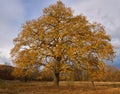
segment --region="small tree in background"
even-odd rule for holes
[[[93,86],[96,84],[93,82],[98,81],[102,80],[105,74],[104,68],[103,70],[96,68],[90,68],[92,69],[88,71],[88,80],[90,80],[91,81]]]
[[[102,69],[101,67],[105,67],[100,65],[105,62],[106,58],[108,60],[113,60],[114,56],[113,46],[111,45],[110,40],[110,36],[106,35],[104,27],[100,24],[96,23],[91,23],[87,20],[85,16],[81,15],[74,16],[72,11],[71,8],[66,7],[61,1],[57,1],[57,4],[51,5],[43,10],[43,15],[37,19],[35,20],[28,21],[23,25],[20,33],[17,38],[14,39],[14,46],[12,50],[11,51],[11,56],[13,57],[13,61],[17,66],[22,67],[27,64],[29,66],[31,66],[31,62],[32,62],[32,66],[43,66],[54,73],[54,77],[55,85],[59,87],[59,77],[61,72],[63,71],[65,72],[73,70],[75,68],[89,69],[88,70],[89,72],[90,67],[96,66],[97,68]],[[91,57],[95,59],[97,60],[91,60]],[[29,55],[31,55],[29,59],[28,60]],[[34,54],[28,54],[30,53],[34,53]],[[31,56],[34,55],[36,56]]]
[[[120,81],[120,70],[114,66],[112,65],[107,65],[105,68],[105,76],[103,78],[104,81],[112,81],[110,82],[115,81]]]

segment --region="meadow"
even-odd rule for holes
[[[54,82],[42,82],[32,81],[27,82],[13,81],[1,81],[0,84],[0,94],[120,94],[120,82],[95,82],[95,86],[93,86],[91,82],[86,82],[74,81],[76,82],[72,81],[65,81],[67,82],[61,81],[60,84],[59,88],[54,86],[53,83]]]

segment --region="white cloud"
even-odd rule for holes
[[[13,44],[13,42],[12,42],[14,37],[17,35],[18,31],[19,30],[18,25],[24,18],[24,13],[25,15],[24,10],[24,6],[23,8],[22,4],[20,0],[0,0],[0,52],[5,53],[3,54],[7,56],[5,57],[9,57],[9,53],[11,48]]]
[[[12,65],[10,58],[8,58],[2,54],[0,54],[0,64],[7,64]]]

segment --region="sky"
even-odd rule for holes
[[[9,62],[10,60],[10,51],[12,47],[13,49],[13,39],[19,34],[21,26],[28,20],[36,19],[42,15],[42,10],[52,4],[55,4],[57,0],[0,0],[0,63]],[[104,25],[107,33],[108,34],[110,35],[112,39],[111,43],[112,43],[116,52],[116,57],[114,60],[114,65],[120,68],[120,63],[119,65],[120,57],[120,30],[120,11],[119,13],[120,7],[120,0],[61,0],[67,7],[71,7],[73,9],[74,15],[77,15],[82,14],[86,16],[87,16],[88,20],[92,22],[96,21]]]

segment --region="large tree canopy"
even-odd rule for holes
[[[35,20],[28,21],[23,25],[20,33],[17,38],[14,39],[14,47],[11,51],[11,55],[13,58],[13,62],[17,65],[15,66],[24,67],[31,66],[33,67],[37,65],[38,66],[42,66],[42,64],[46,68],[54,72],[56,79],[56,83],[58,86],[59,82],[59,75],[61,71],[65,71],[69,70],[74,69],[74,67],[86,69],[88,70],[92,68],[96,68],[100,69],[104,67],[104,64],[106,60],[113,60],[114,56],[113,46],[111,45],[110,40],[110,36],[106,34],[104,27],[100,24],[95,22],[96,23],[91,23],[87,20],[85,16],[81,15],[74,16],[72,11],[71,8],[67,7],[60,1],[58,1],[57,4],[51,5],[43,10],[43,15],[37,19]]]

